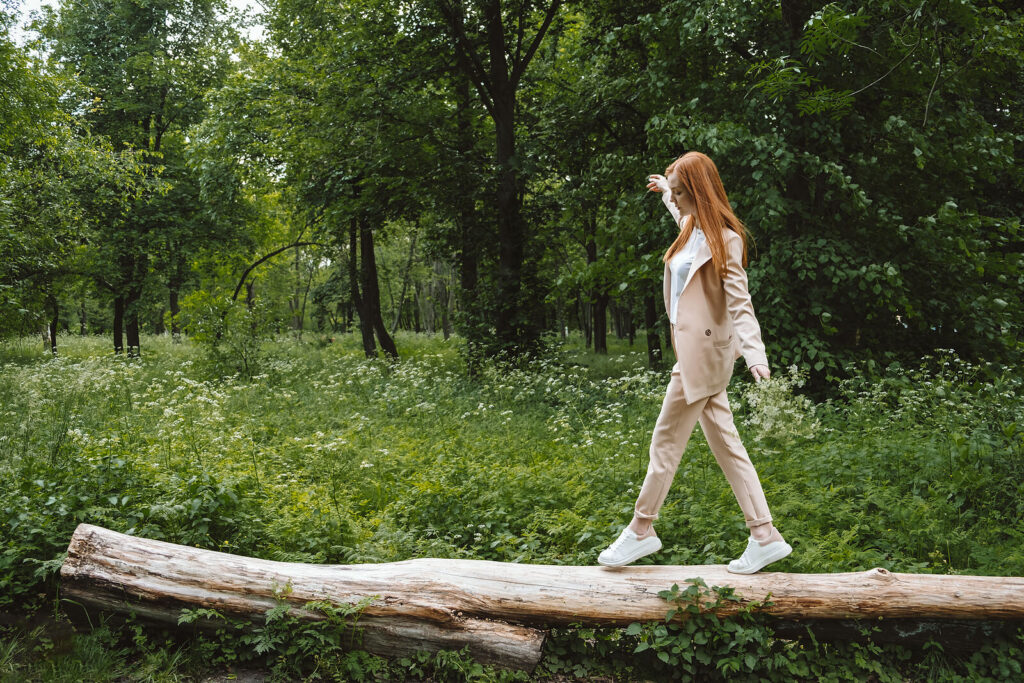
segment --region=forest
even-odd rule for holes
[[[700,623],[705,643],[682,642],[663,626],[552,629],[539,670],[529,674],[483,667],[465,652],[424,653],[391,659],[341,647],[324,633],[270,620],[256,634],[164,632],[135,623],[69,627],[59,574],[73,530],[82,521],[149,538],[287,562],[356,564],[430,557],[588,566],[630,517],[673,359],[672,327],[662,305],[663,258],[679,229],[646,181],[689,150],[714,159],[734,212],[747,229],[749,288],[773,376],[755,383],[741,361],[729,386],[732,407],[781,529],[800,541],[780,572],[847,572],[880,567],[899,572],[1024,577],[1024,295],[1024,8],[1009,0],[724,1],[572,0],[263,0],[247,8],[221,0],[55,0],[22,18],[19,0],[3,0],[0,11],[0,680],[189,680],[246,667],[279,680],[1009,680],[1024,675],[1024,627],[969,646],[787,640],[765,623]],[[697,429],[665,503],[657,565],[721,564],[736,554],[745,531],[729,486]]]

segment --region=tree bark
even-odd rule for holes
[[[141,299],[141,291],[130,288],[125,298],[125,330],[127,350],[130,357],[139,357],[141,354],[140,333],[139,316],[138,306]]]
[[[115,295],[113,303],[114,307],[113,314],[113,335],[114,353],[117,354],[123,353],[123,329],[124,307],[124,298],[120,295]]]
[[[590,310],[590,304],[583,299],[584,294],[581,290],[575,295],[577,318],[580,328],[584,338],[584,348],[590,348],[592,337],[591,319],[589,314]]]
[[[362,647],[371,652],[389,656],[413,654],[416,650],[460,649],[467,644],[473,656],[483,663],[532,671],[540,658],[545,633],[533,628],[478,617],[472,594],[463,594],[448,606],[442,597],[445,590],[444,567],[449,560],[417,560],[387,564],[345,565],[312,565],[255,559],[132,536],[81,523],[72,536],[68,556],[61,569],[62,593],[89,608],[122,613],[133,611],[147,621],[176,626],[181,608],[214,608],[227,617],[259,621],[275,603],[275,591],[290,583],[292,591],[279,597],[291,603],[290,617],[319,621],[324,615],[303,607],[310,600],[329,600],[335,604],[354,604],[375,593],[379,597],[359,615],[357,625],[362,631]],[[426,593],[417,596],[416,586],[422,586]],[[447,584],[450,589],[460,593],[458,585]]]
[[[48,301],[52,315],[49,325],[49,341],[51,354],[55,357],[58,355],[57,344],[57,336],[59,320],[59,304],[55,294],[54,296],[51,291],[48,295]]]
[[[393,340],[387,330],[382,317],[380,306],[380,296],[378,282],[378,276],[372,231],[365,217],[361,217],[359,221],[360,225],[360,251],[363,297],[364,306],[381,347],[392,358],[398,359],[398,352]]]
[[[739,600],[717,608],[718,616],[728,616],[753,601],[772,601],[760,611],[781,621],[826,620],[835,624],[852,619],[916,619],[932,623],[950,620],[1024,620],[1024,577],[1004,577],[895,573],[881,568],[834,574],[797,574],[762,572],[751,575],[730,574],[724,565],[607,567],[545,565],[477,560],[422,558],[381,564],[315,565],[262,560],[127,535],[84,523],[73,534],[61,572],[62,594],[89,606],[123,612],[132,607],[154,620],[176,623],[180,608],[213,607],[229,616],[259,619],[275,600],[275,586],[292,588],[280,597],[293,605],[292,615],[313,620],[317,615],[301,609],[307,601],[322,600],[350,604],[375,596],[358,618],[369,635],[400,631],[409,641],[390,640],[388,647],[460,647],[468,643],[477,656],[528,669],[539,659],[543,635],[530,628],[571,624],[625,626],[635,621],[663,621],[669,605],[657,592],[700,576],[708,586],[731,586]]]
[[[359,325],[365,354],[367,358],[373,358],[377,356],[376,345],[373,334],[373,324],[363,295],[360,291],[358,258],[360,239],[359,233],[360,229],[358,219],[352,216],[349,223],[349,256],[348,263],[350,292],[353,304],[359,319]]]

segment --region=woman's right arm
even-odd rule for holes
[[[671,214],[677,226],[682,230],[682,216],[678,208],[671,200],[669,192],[662,192],[662,200]]]
[[[654,174],[649,177],[650,184],[648,186],[649,189],[660,192],[662,201],[671,214],[677,227],[682,228],[682,216],[677,206],[671,200],[671,192],[666,179],[662,175]]]

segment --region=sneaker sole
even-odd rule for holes
[[[645,556],[658,551],[662,548],[662,544],[659,538],[656,546],[649,549],[642,549],[630,556],[618,562],[605,562],[598,558],[598,564],[605,566],[623,566],[631,563]]]
[[[733,570],[727,566],[727,570],[732,573],[743,574],[750,574],[755,573],[769,564],[773,563],[786,557],[792,553],[792,547],[789,543],[783,542],[784,544],[776,550],[762,558],[759,564],[755,565],[751,568],[743,570]]]

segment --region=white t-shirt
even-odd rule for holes
[[[671,274],[670,304],[670,321],[675,324],[676,310],[678,299],[682,292],[699,246],[707,240],[703,232],[699,227],[694,227],[685,245],[677,251],[669,261],[669,266]]]

